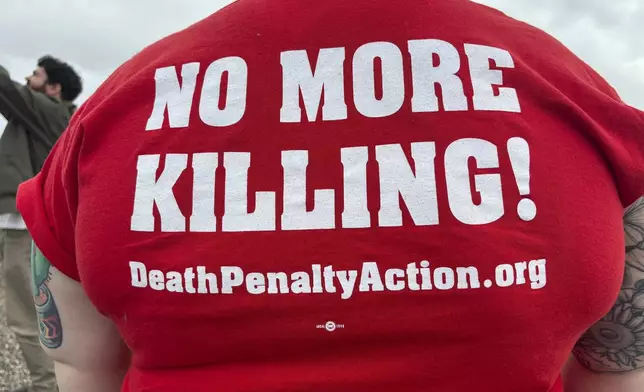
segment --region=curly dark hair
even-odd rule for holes
[[[49,55],[48,55],[38,59],[38,66],[43,68],[47,74],[48,84],[61,84],[61,98],[65,101],[72,102],[81,94],[83,87],[81,78],[70,65],[60,60]]]

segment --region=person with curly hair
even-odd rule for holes
[[[45,354],[39,344],[38,322],[33,308],[34,304],[31,294],[29,264],[31,244],[31,238],[22,219],[16,208],[16,195],[19,184],[31,178],[39,172],[50,151],[65,129],[75,109],[73,102],[82,91],[82,80],[71,66],[51,56],[45,56],[39,59],[33,73],[26,78],[26,84],[20,84],[12,80],[7,70],[0,65],[0,114],[7,119],[8,123],[0,138],[0,259],[6,283],[6,304],[8,324],[15,335],[25,358],[31,376],[34,392],[51,392],[56,390],[53,363]]]

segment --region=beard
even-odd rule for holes
[[[44,84],[41,86],[35,86],[30,83],[27,83],[27,86],[34,91],[45,94],[45,84]]]

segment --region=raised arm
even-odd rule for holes
[[[566,392],[644,392],[644,196],[625,211],[624,222],[626,241],[626,265],[623,285],[618,300],[610,312],[581,338],[574,350],[575,360],[571,361],[566,372]]]
[[[35,246],[32,252],[32,267],[33,287],[39,322],[41,343],[47,353],[55,362],[55,369],[60,392],[119,392],[126,372],[129,365],[130,355],[112,322],[97,311],[89,300],[80,284],[64,275],[50,264]]]
[[[13,81],[5,68],[0,65],[0,114],[10,121],[14,120],[22,123],[27,131],[35,138],[39,139],[44,145],[53,146],[59,135],[53,135],[47,130],[49,129],[38,114],[37,105],[45,105],[50,104],[47,97]]]
[[[17,119],[30,127],[36,127],[39,120],[33,106],[33,98],[27,86],[22,86],[12,80],[7,70],[0,65],[0,113],[8,120]]]

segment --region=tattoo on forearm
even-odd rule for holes
[[[60,316],[53,296],[48,286],[50,278],[50,263],[38,249],[34,245],[32,249],[31,266],[32,264],[32,277],[33,291],[38,318],[40,334],[40,341],[47,348],[54,349],[61,346],[63,337],[63,331]]]
[[[623,286],[616,304],[608,314],[585,334],[577,344],[573,352],[578,361],[590,369],[599,372],[624,372],[644,367],[644,197],[626,211],[624,218],[626,241],[626,267]]]

